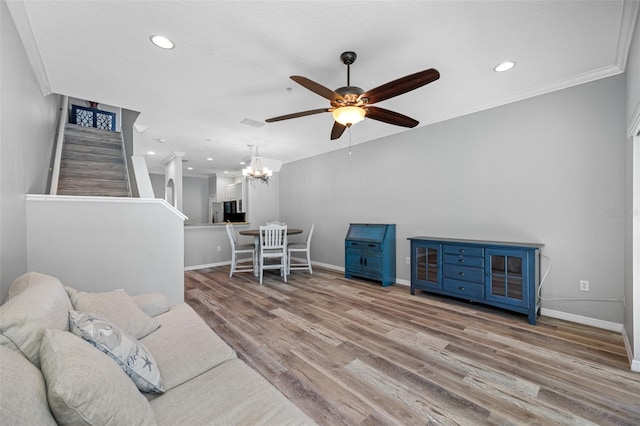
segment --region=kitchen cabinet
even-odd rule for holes
[[[226,197],[225,201],[242,200],[242,182],[235,182],[237,183],[230,184],[226,186]]]
[[[345,239],[345,278],[351,278],[355,276],[381,281],[383,287],[396,283],[396,257],[395,224],[351,224]]]
[[[537,243],[513,243],[497,241],[465,240],[428,237],[409,237],[411,248],[411,284],[410,291],[413,296],[416,290],[441,294],[498,307],[517,312],[527,314],[529,323],[535,324],[540,305],[538,294],[540,275],[540,250],[545,245]]]

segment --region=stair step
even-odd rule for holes
[[[100,190],[102,191],[90,190],[85,191],[70,189],[66,189],[60,188],[57,192],[58,195],[64,195],[87,196],[99,196],[122,197],[132,197],[127,191],[109,190]]]
[[[62,168],[60,174],[60,179],[89,179],[106,180],[125,181],[126,183],[127,177],[123,167],[123,171],[109,171],[90,169],[78,169]]]
[[[63,149],[62,158],[64,160],[71,160],[88,161],[95,162],[104,163],[125,164],[122,156],[117,157],[115,156],[104,155],[67,151]]]
[[[100,129],[67,123],[65,127],[65,134],[80,135],[89,139],[100,138],[109,138],[114,137],[120,139],[121,132],[116,132],[108,130]]]
[[[115,189],[128,191],[128,185],[126,181],[93,179],[60,178],[58,188],[88,190],[98,190],[107,189],[111,190]]]
[[[121,173],[125,173],[125,169],[124,164],[117,164],[108,162],[104,163],[97,162],[93,161],[81,161],[67,160],[63,159],[61,163],[61,174],[63,170],[71,170],[75,171],[90,170],[109,171]]]
[[[85,139],[79,136],[65,134],[64,143],[69,144],[91,146],[122,150],[122,144],[120,139],[101,139],[97,140],[91,139]]]
[[[122,150],[120,146],[116,148],[106,147],[100,147],[92,145],[77,144],[73,143],[68,143],[66,140],[63,146],[63,152],[73,152],[95,154],[118,157],[122,157]]]

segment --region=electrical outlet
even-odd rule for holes
[[[405,260],[406,264],[409,265],[410,263],[410,257],[406,257]]]
[[[589,281],[584,280],[580,280],[580,290],[583,291],[589,291]]]
[[[217,251],[221,251],[221,246],[217,246]]]

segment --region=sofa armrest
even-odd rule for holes
[[[168,312],[169,309],[167,296],[162,293],[151,293],[147,294],[132,296],[132,298],[138,307],[147,314],[152,317]]]

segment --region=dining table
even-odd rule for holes
[[[259,258],[260,230],[258,229],[245,229],[238,232],[240,235],[247,236],[254,236],[254,243],[255,247],[254,251],[253,262],[254,275],[256,278],[259,274]],[[287,235],[294,235],[301,234],[304,230],[296,228],[291,228],[287,227]]]

